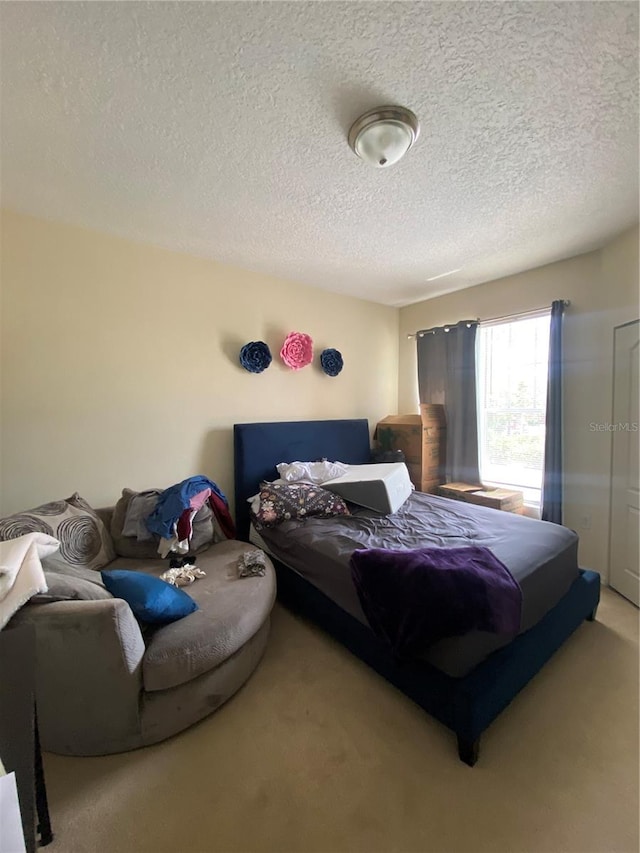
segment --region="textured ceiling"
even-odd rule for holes
[[[296,281],[389,304],[406,304],[594,249],[638,220],[638,4],[623,2],[290,2],[150,3],[126,2],[1,2],[2,31],[2,201],[6,207],[200,255]],[[346,144],[348,126],[361,112],[384,103],[401,103],[415,111],[423,125],[419,141],[400,164],[377,171],[356,158]],[[456,268],[461,272],[428,284],[427,279]]]

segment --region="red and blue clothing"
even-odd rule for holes
[[[227,499],[216,483],[201,475],[196,475],[170,487],[161,493],[155,508],[145,521],[148,530],[166,540],[176,535],[180,541],[191,538],[193,516],[207,501],[224,534],[229,538],[235,538],[235,525],[229,511]]]

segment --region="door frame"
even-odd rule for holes
[[[607,586],[619,595],[623,595],[611,586],[611,572],[612,562],[611,557],[612,535],[613,506],[614,500],[613,494],[614,490],[614,473],[613,469],[614,459],[614,433],[610,433],[611,438],[610,445],[610,455],[609,472],[610,476],[609,499],[609,512],[607,546],[607,569],[608,581]],[[633,325],[640,324],[640,318],[616,325],[613,330],[613,344],[611,402],[611,423],[614,423],[616,360],[616,336],[619,330]]]

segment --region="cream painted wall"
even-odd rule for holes
[[[564,394],[565,433],[565,523],[579,532],[581,565],[601,571],[608,580],[608,549],[611,435],[607,432],[596,432],[589,427],[593,423],[609,423],[612,416],[613,331],[615,326],[638,318],[638,228],[623,234],[602,250],[415,304],[400,310],[399,409],[403,412],[417,412],[417,387],[415,341],[407,339],[407,334],[420,329],[475,317],[487,319],[549,305],[556,297],[572,300],[566,316],[564,341],[566,366]]]
[[[93,506],[113,503],[124,486],[138,489],[168,485],[198,472],[216,480],[231,499],[233,490],[232,423],[248,421],[367,417],[372,427],[378,419],[397,410],[398,344],[398,309],[301,286],[212,262],[5,211],[2,217],[2,308],[1,513],[8,513],[79,491]],[[330,345],[342,350],[346,367],[337,378],[328,378],[314,364],[296,373],[285,368],[277,355],[284,336],[293,329],[311,334],[318,352]],[[237,356],[243,342],[265,339],[275,356],[271,367],[259,376],[240,369]]]
[[[3,514],[78,491],[96,506],[114,502],[123,486],[138,488],[169,484],[196,472],[211,476],[232,498],[232,423],[246,421],[367,416],[372,427],[386,413],[417,411],[415,344],[406,333],[470,316],[485,319],[548,305],[555,298],[571,299],[565,329],[566,523],[581,533],[581,564],[607,573],[611,434],[591,431],[590,425],[611,420],[613,327],[638,317],[638,230],[628,231],[602,250],[397,310],[285,282],[212,262],[5,211],[2,216],[1,423],[0,510]],[[276,356],[284,335],[293,328],[313,335],[317,350],[334,345],[345,354],[345,371],[333,380],[313,366],[298,373],[287,370]],[[240,345],[251,339],[266,339],[276,357],[263,375],[252,376],[236,364]]]

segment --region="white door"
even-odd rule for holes
[[[639,433],[640,331],[640,320],[615,329],[613,418],[612,429],[612,482],[610,538],[610,585],[637,605],[639,604],[640,579],[639,525],[640,513]]]

